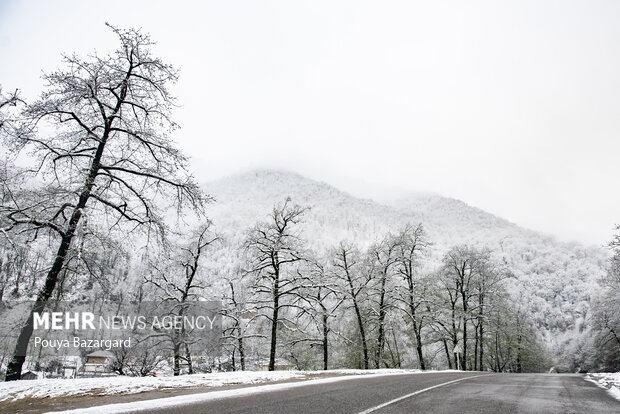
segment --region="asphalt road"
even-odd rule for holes
[[[373,377],[363,377],[335,383],[310,385],[291,389],[198,403],[162,409],[148,409],[152,413],[294,413],[474,413],[550,413],[566,414],[571,413],[603,414],[620,413],[620,403],[594,384],[585,380],[582,375],[553,374],[486,374],[469,372]]]

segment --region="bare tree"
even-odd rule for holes
[[[207,248],[218,241],[219,237],[211,231],[211,222],[208,221],[194,230],[194,236],[190,242],[182,244],[176,249],[167,249],[170,255],[166,260],[167,264],[164,268],[157,264],[152,264],[156,271],[155,275],[147,281],[157,287],[158,296],[176,316],[183,317],[186,310],[186,303],[192,300],[198,300],[206,287],[204,279],[199,277],[199,270]],[[180,364],[183,359],[187,365],[189,374],[193,374],[193,369],[190,346],[194,342],[184,326],[170,331],[170,337],[173,347],[173,372],[175,376],[180,375]],[[157,261],[162,261],[160,257]]]
[[[617,232],[612,240],[608,245],[612,252],[607,273],[608,274],[599,281],[602,290],[598,296],[592,302],[592,313],[591,320],[595,335],[595,344],[600,362],[605,370],[614,371],[620,369],[620,312],[618,312],[618,303],[620,303],[620,224],[615,227]]]
[[[393,268],[397,261],[398,243],[400,241],[388,233],[381,242],[374,244],[368,251],[369,266],[370,276],[374,282],[371,300],[374,305],[374,318],[376,325],[377,334],[374,359],[376,369],[381,368],[382,356],[385,345],[385,323],[388,311],[392,305],[391,300],[393,296],[394,288],[392,281],[394,275]]]
[[[129,231],[139,228],[163,232],[165,228],[161,212],[170,204],[179,210],[188,204],[199,212],[206,200],[196,183],[186,172],[187,161],[167,135],[177,126],[168,118],[173,99],[166,86],[177,79],[177,70],[151,55],[150,47],[153,43],[147,35],[135,30],[122,30],[112,27],[120,42],[120,46],[113,54],[102,57],[96,54],[84,60],[74,56],[64,56],[66,69],[43,76],[48,85],[40,100],[26,107],[21,116],[22,121],[9,130],[8,142],[14,152],[28,147],[36,157],[37,165],[30,171],[34,177],[30,184],[37,187],[33,197],[19,197],[15,194],[2,204],[1,213],[9,223],[4,230],[8,232],[24,228],[36,235],[45,232],[59,244],[44,283],[37,295],[35,304],[19,335],[13,357],[7,368],[6,380],[19,379],[27,348],[33,329],[33,315],[42,311],[56,286],[74,238],[84,216],[91,214],[105,217],[107,227],[118,228],[124,224],[130,224]]]
[[[165,362],[165,358],[162,352],[162,344],[153,338],[142,338],[130,347],[123,347],[115,348],[110,351],[113,356],[109,361],[108,368],[119,375],[146,376],[153,375],[153,371]]]
[[[165,359],[158,348],[151,345],[153,344],[144,343],[136,344],[136,348],[132,351],[132,358],[126,369],[131,375],[143,377],[153,375],[153,371],[165,363]]]
[[[503,291],[501,282],[512,275],[505,269],[497,265],[487,258],[481,261],[478,274],[472,286],[474,298],[477,298],[475,305],[476,309],[474,310],[475,316],[473,320],[475,331],[474,358],[474,363],[473,368],[482,371],[484,370],[485,329],[487,321],[487,313],[490,306],[488,299],[501,294]]]
[[[401,308],[411,322],[415,339],[416,349],[419,364],[421,369],[426,369],[423,353],[423,347],[422,332],[424,325],[424,313],[428,299],[429,301],[426,281],[419,274],[419,270],[421,257],[430,244],[426,233],[421,223],[415,226],[408,224],[396,235],[398,240],[396,244],[397,248],[396,268],[397,272],[405,283],[405,285],[399,298],[404,306]]]
[[[362,348],[364,370],[369,368],[369,357],[365,318],[363,314],[363,304],[368,295],[368,285],[372,279],[365,276],[360,268],[362,266],[360,251],[353,245],[346,242],[341,242],[334,252],[333,257],[334,274],[336,278],[340,280],[342,285],[342,293],[354,311],[358,327],[359,336]]]
[[[437,339],[442,342],[449,368],[457,368],[456,358],[452,358],[453,351],[458,343],[458,334],[460,329],[459,310],[457,305],[459,300],[458,291],[455,280],[451,276],[442,266],[430,276],[436,281],[432,288],[432,299],[426,303],[426,310],[431,320],[430,326],[436,335]]]
[[[308,338],[306,342],[310,342],[310,346],[318,345],[322,348],[323,369],[327,371],[329,362],[329,337],[332,330],[331,321],[334,317],[336,312],[343,302],[344,299],[328,269],[321,261],[315,258],[308,263],[309,271],[312,283],[301,290],[299,296],[301,303],[298,316],[308,315],[316,327],[319,333],[319,338]]]
[[[252,338],[265,338],[260,334],[251,333],[251,326],[256,320],[257,314],[253,309],[249,308],[246,299],[245,291],[238,277],[236,282],[233,278],[226,278],[227,291],[223,296],[222,310],[221,313],[226,323],[222,330],[223,338],[232,349],[233,369],[236,369],[235,364],[235,356],[238,352],[239,358],[239,363],[241,370],[246,370],[246,340]]]
[[[307,282],[307,277],[293,270],[295,263],[304,260],[304,243],[295,227],[300,221],[307,209],[297,205],[291,205],[291,199],[287,198],[282,205],[274,207],[269,221],[259,223],[251,229],[245,242],[245,247],[249,260],[249,274],[254,276],[253,288],[256,295],[257,310],[262,311],[266,310],[269,314],[265,316],[271,321],[269,371],[274,371],[277,343],[277,333],[282,311],[295,306],[294,301],[287,300],[296,298],[298,290]]]
[[[462,349],[462,369],[467,370],[468,363],[467,359],[468,355],[468,323],[472,316],[470,313],[472,305],[471,301],[474,296],[473,284],[479,276],[488,260],[488,252],[485,251],[481,252],[470,246],[462,245],[453,247],[444,257],[442,272],[451,280],[455,290],[450,290],[449,295],[456,294],[450,301],[454,307],[454,299],[460,300],[461,310],[459,319],[462,335],[461,347]],[[452,324],[455,325],[455,311],[453,308],[452,313]]]

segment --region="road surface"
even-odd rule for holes
[[[283,390],[157,409],[156,403],[147,410],[151,413],[296,413],[457,413],[552,413],[565,414],[572,413],[603,414],[620,413],[620,403],[599,387],[584,379],[583,375],[551,374],[491,374],[468,372],[464,373],[444,373],[413,375],[400,375],[376,377],[363,377],[326,384],[317,384]]]

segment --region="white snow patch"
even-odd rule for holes
[[[425,372],[417,370],[381,369],[383,370],[350,370],[328,371],[329,372],[341,372],[350,375],[308,380],[306,381],[273,384],[203,393],[125,403],[113,404],[56,412],[54,414],[64,413],[79,414],[88,414],[104,412],[110,414],[149,411],[157,409],[181,406],[196,403],[243,396],[247,396],[256,394],[290,389],[312,385],[324,384],[354,379],[363,374],[369,377],[375,377],[392,375],[413,374],[420,374]],[[318,373],[316,371],[306,372],[305,373]],[[303,373],[305,371],[297,371],[297,373]],[[430,372],[443,372],[441,371],[427,371]]]
[[[108,395],[133,394],[155,390],[182,388],[211,387],[219,387],[229,385],[266,383],[285,380],[304,379],[310,374],[318,374],[318,371],[237,371],[206,374],[199,374],[163,377],[132,377],[122,376],[68,379],[46,379],[6,382],[0,382],[0,401],[61,397],[91,395]],[[414,371],[408,370],[334,370],[330,371],[319,371],[339,375],[354,375],[384,373],[409,373]]]
[[[587,378],[594,382],[601,387],[606,389],[612,396],[618,400],[620,400],[620,371],[615,373],[598,373],[588,374]]]

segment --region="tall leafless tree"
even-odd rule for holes
[[[169,117],[173,99],[167,87],[179,77],[175,69],[152,55],[150,49],[153,44],[149,36],[135,30],[122,30],[110,26],[120,42],[119,48],[110,55],[102,56],[95,54],[85,60],[73,55],[64,57],[65,69],[44,75],[47,87],[40,100],[26,107],[21,116],[21,121],[8,130],[7,140],[12,151],[29,148],[37,161],[31,172],[31,186],[36,186],[36,197],[26,198],[14,196],[2,204],[1,212],[8,224],[3,230],[9,232],[26,228],[34,234],[45,232],[57,243],[56,251],[43,285],[36,296],[36,302],[21,330],[13,357],[7,367],[6,380],[19,380],[29,340],[33,331],[33,314],[42,311],[54,290],[83,217],[90,214],[104,217],[106,226],[113,228],[123,227],[127,231],[139,228],[163,232],[165,227],[161,211],[172,205],[179,210],[188,204],[199,213],[206,199],[193,179],[186,171],[187,160],[168,136],[177,126]]]
[[[479,266],[479,271],[472,285],[473,293],[475,300],[475,307],[474,311],[475,315],[473,322],[475,330],[474,357],[474,361],[473,368],[482,371],[484,370],[485,329],[488,317],[488,311],[490,307],[489,298],[500,295],[503,291],[502,281],[511,276],[507,270],[491,261],[488,256],[488,252],[482,256]]]
[[[385,345],[386,319],[389,310],[393,304],[392,303],[394,288],[392,281],[394,275],[393,268],[397,261],[398,245],[399,240],[388,233],[382,241],[371,246],[368,252],[368,269],[371,273],[371,277],[375,283],[373,285],[373,293],[370,300],[373,304],[375,326],[377,333],[374,356],[375,368],[381,368],[382,358]]]
[[[194,230],[190,241],[182,244],[173,249],[169,249],[167,259],[158,258],[158,262],[166,261],[165,267],[154,263],[155,274],[147,281],[156,287],[159,300],[166,303],[166,307],[177,316],[182,317],[186,311],[187,302],[194,301],[201,299],[207,286],[204,278],[199,278],[199,269],[204,261],[206,250],[220,239],[212,230],[212,223],[208,221]],[[194,341],[189,333],[183,327],[171,330],[169,336],[173,351],[173,372],[174,376],[180,375],[180,364],[183,359],[188,367],[188,373],[193,375],[193,368],[190,347]]]
[[[479,275],[486,260],[486,253],[480,252],[476,249],[467,245],[454,246],[444,257],[442,272],[446,274],[454,287],[454,291],[449,292],[457,295],[451,299],[456,299],[460,300],[461,309],[459,318],[462,335],[462,340],[460,343],[462,350],[462,359],[461,364],[463,370],[467,370],[468,364],[467,358],[468,356],[468,323],[471,318],[470,309],[472,305],[471,301],[474,294],[473,289],[473,284]],[[454,325],[455,319],[453,315],[452,325]]]
[[[299,291],[308,281],[308,277],[294,270],[296,263],[305,260],[304,253],[305,248],[304,243],[299,234],[298,225],[307,209],[292,203],[291,199],[287,198],[284,203],[274,208],[268,221],[259,223],[250,230],[245,243],[245,249],[248,255],[249,267],[248,271],[254,278],[253,286],[257,310],[269,312],[266,316],[271,322],[270,337],[269,371],[273,371],[275,367],[278,328],[282,311],[296,306],[294,299]]]
[[[309,338],[310,346],[318,345],[322,348],[323,369],[327,371],[329,363],[329,338],[332,331],[332,326],[331,321],[335,317],[335,313],[342,304],[344,299],[329,271],[320,259],[315,258],[309,261],[307,270],[310,274],[311,284],[302,289],[299,296],[301,303],[298,316],[308,315],[318,330],[320,339]]]
[[[246,370],[246,339],[264,336],[250,333],[250,328],[257,316],[255,312],[247,307],[245,293],[240,278],[226,278],[226,293],[223,294],[223,300],[221,313],[224,318],[225,325],[223,327],[223,338],[226,344],[232,348],[232,353],[233,369],[236,369],[235,362],[235,355],[239,354],[239,365],[242,370]]]
[[[366,318],[364,314],[363,306],[368,294],[368,285],[371,279],[367,277],[362,271],[361,266],[363,265],[361,255],[357,247],[350,243],[342,241],[333,253],[333,259],[334,275],[341,283],[341,291],[346,300],[354,311],[358,327],[360,342],[362,347],[363,365],[364,369],[369,369],[369,354],[366,327]]]
[[[399,298],[403,306],[400,306],[412,324],[418,361],[421,369],[426,369],[423,351],[422,331],[424,326],[424,315],[427,302],[430,298],[427,291],[426,281],[419,275],[422,256],[430,244],[422,224],[415,225],[407,224],[396,236],[397,240],[396,244],[397,248],[396,271],[404,282],[404,288]]]

